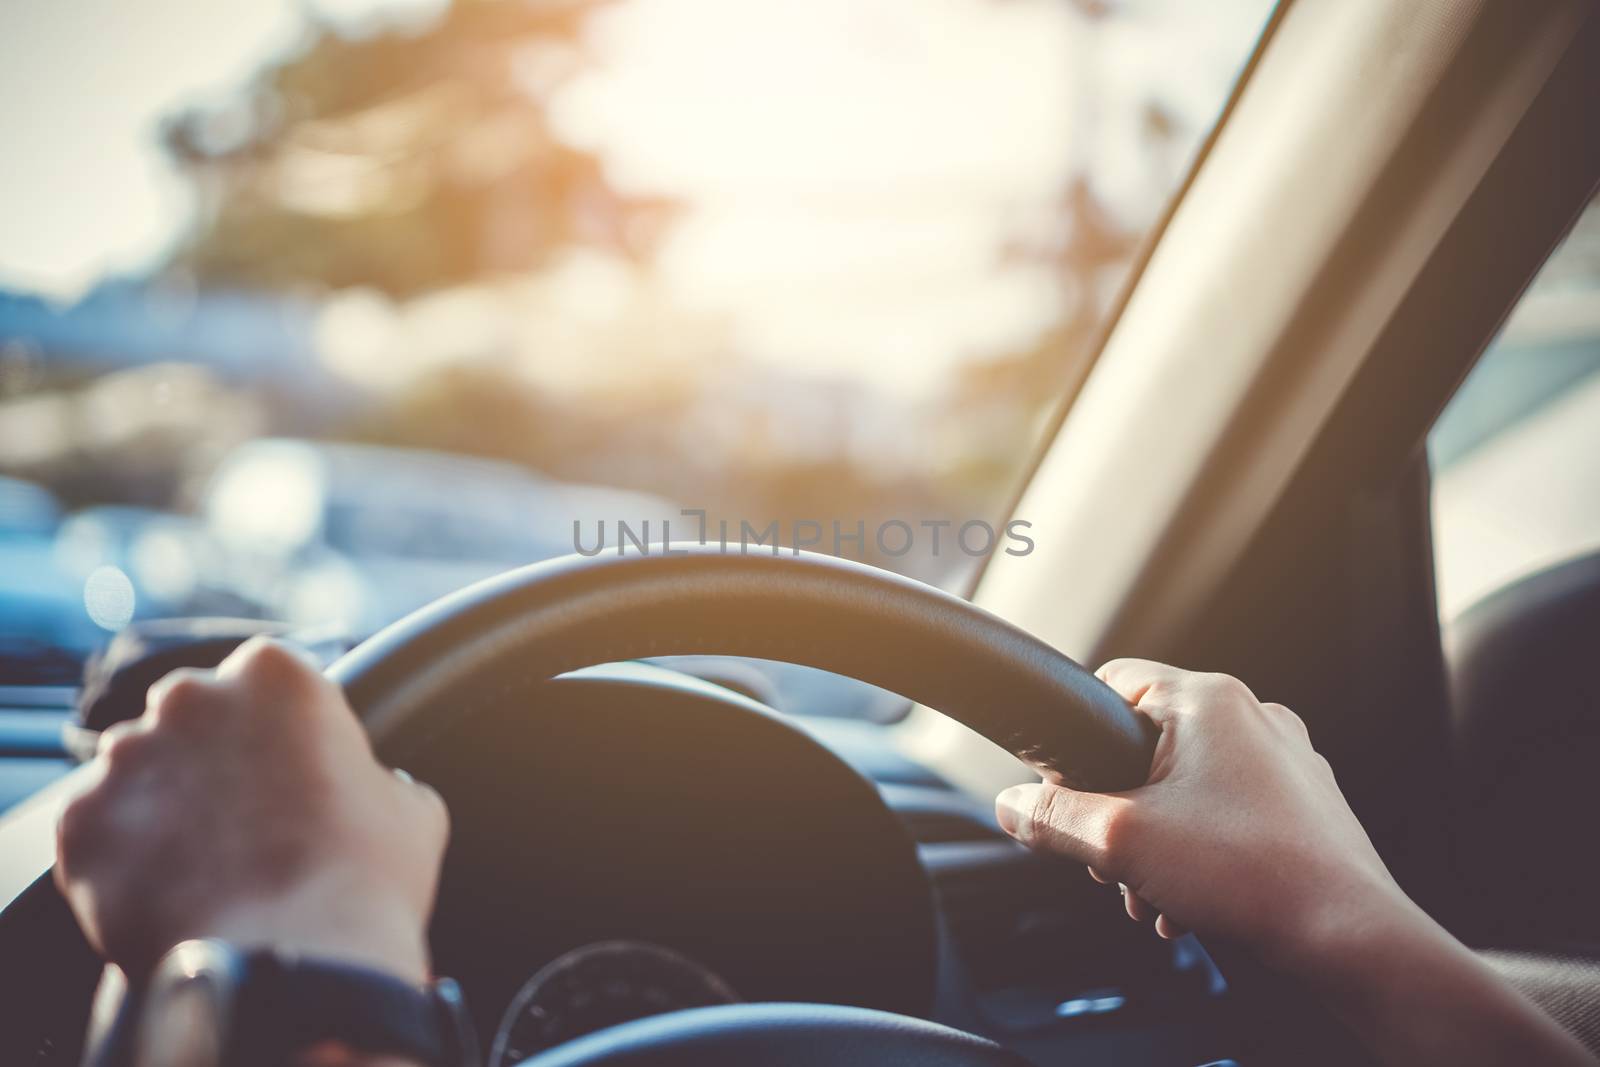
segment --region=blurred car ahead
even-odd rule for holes
[[[85,605],[83,584],[60,568],[54,549],[61,508],[53,495],[41,487],[18,479],[0,477],[0,602],[0,684],[60,684],[74,681],[82,659],[103,640],[105,633],[90,617]]]
[[[223,586],[240,599],[259,604],[268,615],[299,626],[337,627],[359,637],[447,593],[502,570],[572,552],[574,521],[591,530],[598,519],[656,519],[676,513],[665,501],[647,495],[547,480],[508,463],[417,450],[266,438],[242,445],[221,462],[205,491],[200,513],[223,552]]]
[[[127,578],[134,595],[132,618],[157,618],[183,614],[259,614],[259,608],[218,586],[224,567],[220,549],[207,526],[197,518],[149,508],[121,505],[107,505],[86,508],[65,518],[55,536],[56,565],[81,584],[102,568],[114,568]]]

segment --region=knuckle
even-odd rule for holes
[[[1129,848],[1127,841],[1121,834],[1108,830],[1100,844],[1100,854],[1099,863],[1106,871],[1121,872],[1127,866],[1127,855]]]
[[[1172,694],[1174,677],[1181,677],[1182,673],[1166,665],[1147,660],[1123,657],[1108,661],[1096,671],[1096,675],[1127,700],[1142,707],[1149,701],[1160,702],[1164,694]]]
[[[415,782],[413,788],[430,826],[434,830],[444,839],[448,839],[451,827],[451,819],[447,804],[437,790],[423,782]]]
[[[214,697],[214,689],[206,680],[205,672],[192,668],[180,668],[169,673],[152,686],[149,691],[148,702],[150,709],[157,717],[188,713],[198,706],[203,706]]]
[[[234,653],[244,670],[268,671],[284,669],[287,661],[291,658],[285,647],[267,637],[258,635],[245,640]]]
[[[68,874],[80,866],[84,858],[98,853],[98,842],[104,823],[105,804],[101,793],[96,788],[79,795],[63,808],[57,824],[58,858]]]
[[[240,646],[230,658],[234,660],[241,675],[282,684],[301,684],[311,672],[307,664],[285,645],[264,636],[257,636],[250,639]]]
[[[1112,676],[1129,671],[1138,661],[1124,657],[1120,657],[1105,662],[1095,671],[1095,675],[1103,680],[1107,680]]]
[[[399,810],[404,818],[413,825],[414,829],[431,841],[436,841],[441,848],[448,842],[451,826],[450,812],[442,796],[431,786],[414,778],[402,768],[384,772],[402,797]]]
[[[153,691],[148,712],[151,722],[159,729],[186,732],[213,719],[222,705],[217,688],[196,671],[169,677],[158,693]]]
[[[130,764],[139,762],[150,744],[148,732],[141,729],[132,722],[123,722],[114,725],[102,734],[97,753],[111,771],[119,771]]]
[[[1186,685],[1180,701],[1186,707],[1198,713],[1200,721],[1227,722],[1236,721],[1241,714],[1256,705],[1253,696],[1243,683],[1230,675],[1219,673],[1194,674]]]
[[[310,703],[310,697],[321,688],[332,685],[302,655],[285,644],[259,635],[242,644],[225,664],[225,674],[237,678],[253,688],[289,696],[288,707],[298,707]]]
[[[1140,819],[1134,806],[1130,804],[1123,804],[1112,807],[1105,812],[1103,834],[1108,855],[1114,850],[1120,854],[1129,840],[1138,836]]]
[[[1236,701],[1243,700],[1254,702],[1254,693],[1239,679],[1226,673],[1212,672],[1202,676],[1201,684],[1208,692],[1217,697]]]
[[[1309,734],[1308,728],[1303,718],[1285,705],[1274,702],[1270,702],[1263,705],[1264,709],[1271,713],[1281,721],[1303,734]]]
[[[447,845],[452,835],[453,824],[448,808],[441,799],[436,799],[431,806],[433,813],[434,824],[433,828],[441,848]]]
[[[1181,682],[1173,678],[1164,677],[1153,680],[1145,689],[1139,702],[1139,706],[1173,707],[1181,703],[1183,688]]]

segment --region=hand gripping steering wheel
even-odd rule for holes
[[[1018,755],[1050,781],[1099,792],[1132,788],[1145,782],[1156,737],[1155,727],[1086,669],[1042,642],[970,603],[921,583],[864,565],[810,553],[732,554],[713,546],[666,550],[657,545],[647,554],[556,559],[492,578],[427,606],[362,643],[330,668],[386,760],[402,764],[459,708],[583,667],[645,656],[715,654],[775,659],[818,668],[880,686],[942,711]],[[799,1004],[725,1006],[636,1021],[553,1050],[537,1060],[552,1067],[641,1067],[728,1062],[820,1067],[854,1063],[991,1067],[1022,1062],[989,1042],[944,1027],[883,1012]]]

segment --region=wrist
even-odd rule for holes
[[[1338,980],[1342,975],[1358,981],[1380,970],[1397,945],[1423,939],[1434,924],[1388,877],[1355,876],[1335,884],[1325,884],[1298,906],[1285,908],[1280,912],[1280,933],[1262,949],[1263,960],[1279,971],[1311,981]]]
[[[431,970],[423,918],[402,902],[374,894],[329,894],[313,891],[301,891],[241,902],[214,916],[195,936],[217,938],[244,949],[271,947],[330,962],[348,963],[378,970],[419,986],[428,982]]]
[[[1371,882],[1358,882],[1326,896],[1306,911],[1296,923],[1297,930],[1267,962],[1334,997],[1346,990],[1380,990],[1396,979],[1401,980],[1420,961],[1434,960],[1453,943],[1448,934],[1387,878]]]
[[[1384,885],[1367,894],[1354,894],[1342,902],[1331,900],[1310,925],[1307,936],[1272,964],[1300,981],[1386,1063],[1447,1062],[1461,1064],[1497,1064],[1513,1062],[1593,1063],[1581,1046],[1531,1003],[1507,986],[1486,964],[1386,879]]]
[[[138,1024],[118,1035],[120,1053],[93,1062],[125,1062],[130,1051],[138,1063],[250,1063],[334,1067],[374,1067],[401,1063],[416,1067],[467,1067],[478,1062],[476,1040],[458,985],[446,979],[423,986],[365,965],[275,946],[247,947],[212,938],[183,941],[164,957],[131,1004]]]

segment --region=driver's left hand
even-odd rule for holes
[[[143,716],[105,731],[84,791],[68,804],[60,822],[55,879],[93,945],[130,974],[143,973],[171,946],[190,937],[218,937],[242,946],[268,944],[383,969],[409,980],[423,981],[429,969],[425,933],[448,833],[447,811],[437,793],[381,766],[339,689],[290,649],[264,638],[244,644],[214,671],[180,670],[151,687]]]

